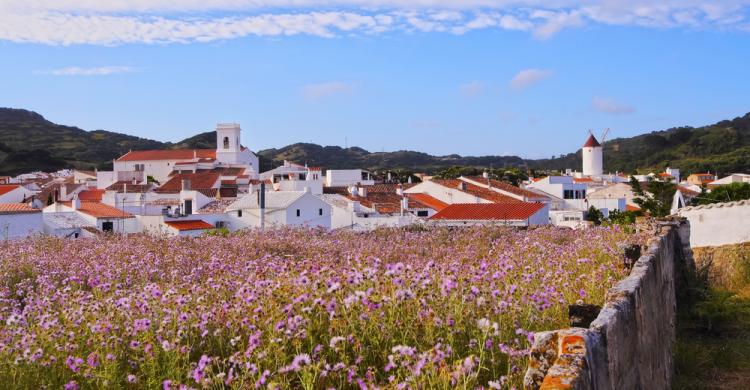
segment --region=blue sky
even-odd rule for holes
[[[105,129],[166,141],[176,141],[213,128],[216,122],[236,121],[243,125],[243,143],[256,150],[298,142],[358,146],[374,151],[408,149],[436,154],[550,156],[575,151],[585,139],[587,130],[609,128],[613,137],[623,137],[680,125],[700,126],[750,112],[750,1],[730,0],[719,3],[691,0],[661,2],[657,7],[643,1],[426,0],[295,0],[162,0],[102,1],[72,0],[0,1],[0,105],[35,110],[55,122],[91,130]]]

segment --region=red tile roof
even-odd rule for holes
[[[598,141],[594,136],[593,133],[587,140],[583,147],[600,147],[601,145]]]
[[[132,181],[119,181],[110,185],[106,190],[114,191],[119,193],[123,193],[126,191],[129,193],[143,193],[148,192],[151,188],[153,184],[132,184]]]
[[[519,200],[479,186],[456,179],[443,180],[433,179],[432,182],[450,188],[463,191],[464,192],[478,197],[485,200],[497,203],[507,203],[522,202]],[[461,190],[458,186],[462,183],[465,184],[465,189]]]
[[[216,149],[178,149],[176,150],[155,150],[131,151],[118,159],[117,161],[134,161],[157,160],[187,160],[195,158],[195,157],[200,158],[216,159]]]
[[[446,203],[425,193],[414,193],[405,195],[411,200],[414,200],[430,208],[439,212],[449,206],[448,203]]]
[[[214,188],[215,185],[221,175],[221,171],[202,171],[202,172],[178,174],[174,175],[170,179],[155,190],[155,192],[162,193],[176,193],[181,191],[182,187],[182,180],[190,180],[190,188],[193,190],[201,190]]]
[[[135,218],[132,214],[111,206],[95,201],[81,201],[81,206],[78,211],[96,218],[105,218],[118,219]],[[72,208],[72,201],[60,202],[60,203],[68,207]]]
[[[490,179],[489,180],[490,185],[494,188],[520,196],[522,196],[531,199],[548,199],[548,197],[544,195],[540,194],[524,189],[518,187],[502,181]],[[482,184],[483,186],[487,186],[488,179],[480,176],[465,177],[474,182]]]
[[[89,190],[84,190],[78,193],[78,198],[82,201],[101,201],[105,190],[97,189],[93,189]]]
[[[575,178],[573,179],[574,183],[590,183],[595,181],[591,178]]]
[[[0,195],[3,195],[16,189],[20,187],[20,185],[14,184],[8,184],[4,185],[0,185]]]
[[[214,226],[204,221],[200,220],[181,220],[177,221],[165,221],[165,224],[180,231],[202,230],[209,229],[213,229]]]
[[[0,215],[15,214],[21,214],[34,213],[41,212],[41,210],[32,208],[32,207],[26,204],[20,203],[0,203]]]
[[[466,204],[453,204],[434,215],[431,219],[438,220],[526,220],[546,206],[541,203],[517,202],[515,203]]]
[[[641,208],[635,205],[630,204],[626,204],[626,211],[640,211],[641,209]]]

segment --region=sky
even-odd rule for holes
[[[609,138],[630,136],[677,126],[700,126],[750,113],[750,0],[705,1],[701,0],[545,0],[7,0],[0,0],[0,106],[34,110],[54,122],[90,130],[103,129],[164,141],[177,141],[214,128],[218,122],[238,122],[243,127],[243,144],[254,150],[280,147],[297,142],[362,147],[371,151],[415,150],[440,155],[517,155],[530,158],[546,158],[578,150],[591,129],[597,136],[609,127]]]

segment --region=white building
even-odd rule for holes
[[[103,232],[120,233],[136,233],[142,231],[138,222],[132,214],[109,205],[94,201],[82,201],[76,197],[72,201],[66,202],[58,202],[43,209],[43,213],[76,213],[78,217],[86,222],[86,227],[94,227],[98,230]]]
[[[22,239],[31,235],[43,233],[44,228],[41,210],[33,208],[24,204],[16,203],[0,203],[0,240]]]
[[[583,176],[599,176],[603,175],[603,155],[602,146],[592,133],[582,148],[583,170]]]
[[[328,187],[346,187],[359,185],[364,186],[374,185],[375,184],[373,179],[369,172],[364,171],[360,169],[351,169],[347,170],[327,170],[325,177],[325,185]]]
[[[750,174],[738,173],[733,173],[733,174],[711,182],[707,187],[713,188],[718,186],[727,185],[734,183],[750,183]]]
[[[549,176],[527,184],[527,188],[541,191],[552,196],[563,200],[563,210],[584,210],[590,208],[586,198],[589,185],[585,182],[578,182],[573,176]]]
[[[239,230],[245,228],[257,228],[262,227],[266,228],[288,226],[299,226],[331,228],[331,216],[332,210],[330,205],[308,191],[267,191],[264,198],[265,208],[261,209],[260,192],[255,192],[239,199],[225,209],[228,216],[228,223],[232,230]]]
[[[286,191],[303,192],[307,189],[314,195],[321,195],[323,192],[323,178],[321,169],[316,167],[309,167],[293,163],[288,161],[284,161],[283,165],[268,171],[264,172],[260,175],[260,180],[270,182],[274,191]]]
[[[431,224],[443,226],[454,226],[495,225],[525,227],[549,224],[549,210],[548,205],[541,203],[516,202],[514,203],[494,203],[452,204],[429,219]]]
[[[5,184],[0,186],[0,203],[20,203],[31,198],[35,194],[23,185],[15,184]]]
[[[217,149],[191,149],[132,151],[114,161],[113,173],[109,174],[101,172],[97,172],[97,184],[100,189],[119,181],[130,181],[145,182],[149,176],[161,183],[167,181],[173,172],[195,172],[202,169],[229,168],[245,168],[245,174],[257,179],[259,164],[257,156],[247,148],[241,146],[241,130],[239,124],[219,124],[216,129]]]

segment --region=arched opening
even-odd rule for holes
[[[224,137],[223,142],[223,148],[225,149],[229,149],[229,139],[228,137]]]

